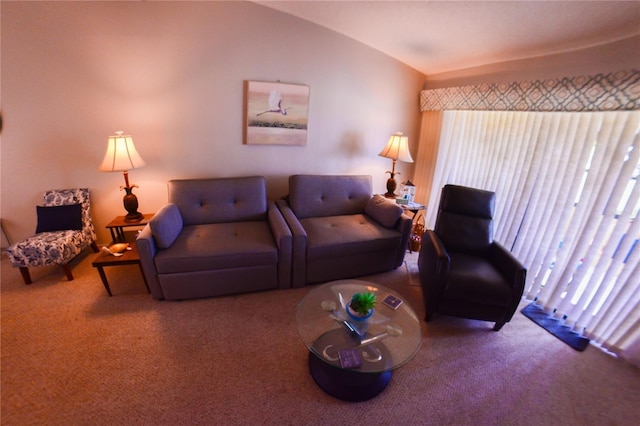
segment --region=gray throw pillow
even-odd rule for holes
[[[170,247],[179,235],[183,227],[183,222],[182,217],[178,208],[175,204],[169,203],[162,207],[149,222],[150,227],[155,241],[159,248],[164,249]]]
[[[379,194],[375,194],[368,202],[365,208],[365,213],[370,216],[383,226],[387,228],[394,228],[398,220],[403,213],[403,209],[394,202],[387,200]]]

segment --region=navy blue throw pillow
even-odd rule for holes
[[[72,205],[53,206],[49,207],[37,206],[37,215],[38,219],[36,233],[45,232],[50,232],[64,230],[82,230],[82,208],[81,204],[74,204]]]

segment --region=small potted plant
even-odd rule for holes
[[[374,293],[370,292],[365,292],[361,293],[355,293],[352,298],[346,310],[350,317],[356,320],[361,321],[369,318],[373,313],[373,309],[376,304],[376,297]]]

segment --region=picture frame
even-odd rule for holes
[[[415,197],[416,187],[412,184],[408,182],[409,183],[404,183],[400,185],[400,199],[405,200],[409,203],[413,203]]]
[[[245,81],[245,110],[244,143],[250,145],[276,145],[305,146],[307,142],[309,99],[310,88],[308,85],[290,84],[278,82]]]

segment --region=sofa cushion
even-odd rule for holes
[[[382,225],[388,228],[394,228],[398,220],[403,213],[403,208],[394,203],[387,200],[379,194],[375,194],[368,202],[365,208],[365,213],[370,216]]]
[[[265,178],[261,176],[250,176],[248,177],[236,177],[220,178],[173,180],[168,182],[168,201],[177,205],[183,219],[185,226],[212,223],[251,221],[267,220],[267,207],[266,184]]]
[[[393,250],[399,246],[402,236],[400,232],[383,227],[370,218],[363,214],[349,215],[310,218],[299,220],[307,233],[307,255],[309,259],[328,258],[363,253],[368,253],[383,250]]]
[[[278,260],[278,252],[268,222],[256,221],[212,224],[185,226],[173,245],[167,249],[158,252],[155,259],[157,269],[159,274],[172,273],[186,273],[190,272],[249,267],[264,265],[277,264]]]
[[[82,208],[81,204],[70,204],[72,205],[49,206],[36,206],[37,212],[37,224],[36,233],[69,230],[82,230]]]
[[[371,176],[363,175],[294,175],[289,177],[289,194],[288,201],[291,208],[298,219],[313,217],[358,214],[364,213],[364,209],[372,194],[372,181]]]
[[[159,248],[165,249],[171,246],[179,235],[183,228],[183,221],[177,206],[170,203],[163,206],[150,221],[149,224],[155,241]]]

